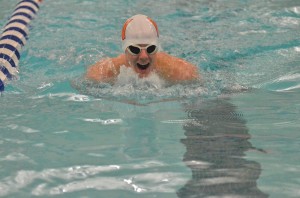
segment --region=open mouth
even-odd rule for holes
[[[146,70],[150,65],[150,63],[144,64],[145,65],[137,63],[137,67],[142,70]]]

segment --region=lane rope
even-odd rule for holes
[[[4,27],[1,35],[0,36],[0,92],[4,91],[5,87],[5,82],[10,79],[14,77],[19,73],[18,66],[20,58],[20,54],[21,48],[25,45],[28,38],[29,32],[29,26],[30,22],[34,19],[40,7],[42,0],[21,0],[16,6],[10,18],[7,23]]]

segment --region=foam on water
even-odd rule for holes
[[[127,100],[142,104],[160,101],[178,99],[190,98],[202,96],[205,96],[209,94],[206,87],[200,82],[195,82],[191,84],[185,84],[169,85],[155,73],[152,73],[149,77],[143,78],[139,78],[138,76],[131,68],[121,67],[120,74],[116,81],[113,85],[106,83],[94,83],[87,80],[83,78],[77,78],[72,82],[73,86],[77,89],[83,94],[90,95],[95,97],[104,98],[121,101]]]

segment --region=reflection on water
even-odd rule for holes
[[[138,114],[138,118],[132,119],[128,119],[128,125],[130,126],[134,126],[137,128],[135,129],[130,128],[124,129],[124,136],[126,144],[124,150],[124,154],[127,158],[134,159],[143,158],[147,158],[155,156],[159,154],[159,151],[156,144],[156,133],[155,135],[156,127],[155,122],[149,119],[149,114],[145,113]]]
[[[236,107],[230,103],[225,99],[220,100],[208,101],[187,107],[188,114],[191,120],[184,125],[184,128],[186,137],[180,141],[186,146],[186,151],[183,160],[192,172],[192,179],[185,184],[177,193],[178,197],[259,197],[268,197],[268,195],[261,191],[257,186],[257,181],[261,172],[261,168],[259,163],[244,158],[246,151],[253,148],[249,141],[250,137],[248,130],[245,124],[247,122],[236,111]]]

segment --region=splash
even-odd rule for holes
[[[166,84],[164,80],[159,77],[156,73],[151,73],[149,77],[145,78],[139,78],[136,72],[134,71],[130,68],[124,66],[120,68],[120,73],[118,77],[116,82],[113,87],[116,89],[121,88],[122,88],[127,85],[129,85],[128,88],[132,88],[140,90],[147,89],[162,89]]]
[[[199,82],[188,84],[182,84],[170,85],[158,76],[157,74],[153,73],[147,78],[139,78],[138,76],[131,68],[121,67],[120,73],[116,81],[113,85],[106,83],[95,83],[82,78],[75,79],[72,84],[77,89],[83,94],[90,95],[97,98],[103,98],[111,100],[122,101],[126,101],[131,103],[140,104],[147,104],[155,102],[174,100],[177,100],[202,96],[206,96],[208,93],[207,89]]]

